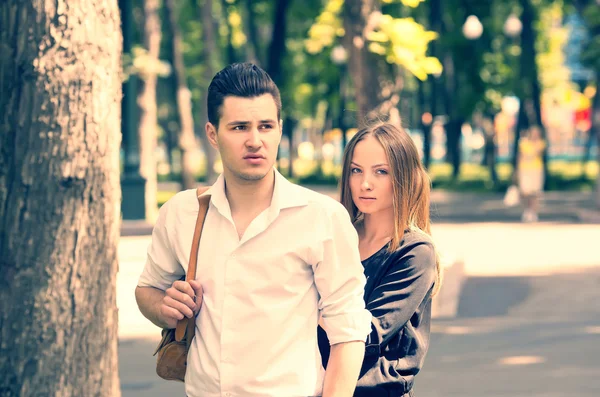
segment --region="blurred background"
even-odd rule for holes
[[[179,190],[213,182],[222,169],[218,155],[208,144],[204,132],[207,87],[213,75],[228,63],[248,61],[261,65],[281,88],[283,104],[284,135],[276,164],[279,170],[291,180],[336,198],[343,149],[360,124],[379,116],[400,124],[412,135],[433,182],[432,205],[433,234],[443,259],[446,282],[435,302],[432,344],[422,373],[416,379],[416,396],[600,396],[600,251],[600,175],[599,171],[600,113],[600,2],[596,0],[156,0],[124,0],[119,2],[123,24],[125,81],[122,114],[121,186],[123,195],[118,288],[121,387],[124,396],[145,396],[183,393],[181,385],[164,382],[154,375],[151,353],[160,333],[137,312],[132,292],[144,262],[145,252],[158,208]],[[521,223],[522,205],[505,206],[504,195],[514,179],[520,136],[537,128],[546,144],[542,159],[545,190],[536,223]]]

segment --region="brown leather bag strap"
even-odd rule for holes
[[[204,221],[208,210],[210,199],[210,195],[200,197],[200,195],[210,188],[208,187],[202,187],[197,189],[197,194],[199,205],[199,210],[194,232],[186,279],[187,282],[196,278],[196,273],[198,252]],[[194,335],[195,325],[195,318],[188,319],[186,316],[184,319],[178,321],[175,332],[175,338],[179,343],[187,335],[188,337],[186,341],[189,346]]]

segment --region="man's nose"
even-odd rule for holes
[[[260,134],[258,130],[256,128],[252,128],[249,132],[249,134],[248,138],[246,142],[246,145],[250,147],[259,147],[263,144],[260,138]]]

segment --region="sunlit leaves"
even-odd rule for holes
[[[343,36],[344,32],[342,24],[341,15],[342,9],[344,4],[344,0],[329,0],[325,6],[325,8],[322,13],[318,16],[315,24],[310,29],[308,35],[309,37],[305,44],[308,52],[312,54],[315,54],[323,50],[323,48],[333,45],[337,37]]]
[[[397,3],[401,3],[406,6],[414,8],[418,6],[421,2],[425,2],[425,0],[382,0],[382,2],[388,4]]]
[[[426,55],[429,43],[438,37],[435,32],[428,31],[421,25],[411,18],[395,18],[390,15],[374,12],[370,18],[364,32],[364,37],[367,41],[367,48],[372,52],[384,57],[388,63],[402,66],[418,78],[424,80],[430,75],[442,73],[442,66],[438,59]],[[309,37],[305,44],[308,52],[314,54],[321,52],[325,48],[333,46],[339,36],[343,36],[344,32],[342,25],[341,14],[344,2],[343,0],[329,0],[325,8],[309,31]],[[423,0],[400,0],[406,6],[417,7]],[[398,2],[399,0],[388,0],[387,3]]]
[[[396,64],[405,68],[418,78],[422,80],[426,80],[428,75],[441,73],[442,66],[438,59],[426,55],[428,46],[431,41],[437,38],[437,33],[427,30],[411,18],[393,18],[391,15],[376,16],[376,20],[371,31],[367,32],[366,37],[370,42],[369,49],[373,52],[385,56],[387,62],[391,64]]]

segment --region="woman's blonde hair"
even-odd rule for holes
[[[431,185],[430,178],[423,166],[417,149],[412,139],[405,130],[388,123],[379,123],[359,130],[349,142],[344,152],[343,161],[342,177],[340,182],[341,202],[349,213],[355,225],[361,221],[364,217],[353,201],[349,183],[352,168],[351,164],[354,151],[357,144],[369,136],[374,137],[381,145],[386,153],[390,168],[393,191],[394,230],[388,251],[393,252],[399,248],[406,230],[415,230],[431,235],[429,210]],[[436,252],[436,267],[437,275],[435,284],[434,295],[439,290],[441,283],[441,274],[439,258]]]

